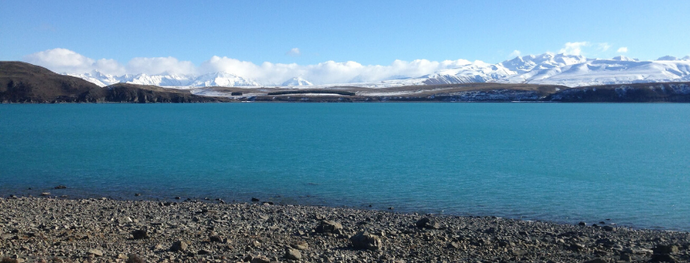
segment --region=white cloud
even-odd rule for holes
[[[521,56],[521,51],[517,50],[515,50],[509,54],[510,57],[514,57]]]
[[[598,49],[602,51],[606,51],[611,48],[611,45],[607,43],[599,43],[598,45]]]
[[[299,48],[294,48],[290,49],[287,53],[286,51],[286,55],[293,56],[300,56],[301,54],[301,52]]]
[[[558,52],[567,55],[581,55],[582,51],[582,48],[590,45],[589,42],[584,41],[582,42],[567,42],[563,48]]]
[[[628,48],[626,47],[621,47],[616,51],[619,53],[626,53],[628,52]]]
[[[138,57],[131,60],[124,66],[113,59],[92,59],[67,49],[51,49],[26,56],[25,61],[43,66],[60,73],[86,73],[96,70],[110,75],[137,74],[144,73],[149,75],[162,74],[176,74],[197,75],[215,72],[224,72],[251,79],[265,85],[277,85],[290,78],[300,76],[315,84],[324,84],[358,82],[372,82],[401,77],[417,77],[437,72],[441,70],[455,68],[473,63],[469,61],[460,59],[456,60],[434,61],[419,59],[411,61],[395,60],[389,65],[363,65],[354,61],[339,62],[330,61],[309,65],[287,64],[266,62],[259,64],[227,57],[214,56],[197,66],[189,61],[181,61],[173,57]],[[474,63],[484,63],[478,60]]]
[[[440,62],[421,59],[409,62],[395,59],[390,65],[365,65],[352,61],[342,62],[328,61],[311,65],[288,64],[265,62],[259,65],[249,62],[226,57],[215,56],[200,65],[198,72],[202,74],[214,72],[224,72],[253,79],[266,84],[278,84],[293,77],[300,76],[316,84],[359,82],[379,81],[398,76],[420,76],[433,73],[439,70],[457,67],[471,63],[466,60],[444,61]]]
[[[113,60],[104,59],[96,60],[87,57],[70,50],[62,48],[56,48],[31,54],[24,57],[24,61],[45,67],[59,73],[67,72],[68,73],[83,73],[90,72],[93,70],[98,70],[105,73],[112,74],[124,74],[124,69],[120,64]]]
[[[138,57],[129,61],[127,65],[127,72],[136,74],[141,73],[151,75],[168,73],[166,74],[182,74],[191,75],[196,74],[195,65],[189,61],[180,61],[173,57],[158,57],[148,58]]]

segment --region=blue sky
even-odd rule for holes
[[[447,1],[150,1],[62,1],[0,0],[0,33],[3,37],[0,47],[0,60],[25,60],[27,55],[61,47],[92,59],[111,59],[124,65],[134,58],[173,57],[178,60],[200,65],[214,56],[225,57],[258,64],[265,62],[308,65],[329,61],[343,62],[354,61],[364,65],[389,65],[396,60],[411,61],[417,59],[436,61],[463,59],[495,63],[514,57],[518,52],[522,55],[561,51],[568,42],[581,42],[574,52],[589,57],[609,58],[620,54],[645,60],[652,60],[664,55],[683,56],[690,54],[690,36],[687,32],[687,13],[690,8],[690,1]]]

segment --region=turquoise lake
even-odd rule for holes
[[[383,210],[394,206],[394,211],[460,215],[496,216],[568,223],[604,221],[632,227],[690,231],[690,105],[684,104],[424,103],[316,104],[237,103],[233,104],[112,104],[0,105],[0,196],[37,194],[43,191],[74,197],[108,197],[120,199],[156,199],[173,201],[175,196],[186,198],[222,198],[227,201],[248,202],[251,197],[278,203],[339,206]],[[67,185],[67,190],[53,190],[55,185]]]

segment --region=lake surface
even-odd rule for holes
[[[273,104],[102,104],[0,105],[0,196],[35,194],[48,190],[55,195],[67,194],[72,197],[107,197],[129,199],[216,198],[245,202],[254,197],[279,203],[322,205],[380,209],[394,207],[394,211],[464,215],[486,215],[570,223],[604,221],[634,227],[690,231],[690,104],[583,104],[463,103]],[[68,186],[64,191],[51,189],[60,184]]]

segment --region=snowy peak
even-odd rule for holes
[[[128,83],[144,85],[169,86],[186,86],[189,82],[192,76],[171,74],[172,75],[154,75],[140,74],[125,80],[124,82]]]
[[[612,59],[612,60],[617,61],[639,61],[636,59],[631,58],[624,56],[617,56],[613,58]]]
[[[253,80],[244,78],[233,74],[221,72],[216,72],[199,76],[190,83],[189,86],[200,87],[221,86],[225,87],[244,86],[260,86],[257,82]]]
[[[310,86],[314,85],[310,82],[300,77],[294,77],[282,83],[281,86]]]
[[[679,59],[673,56],[667,55],[668,56],[664,56],[657,59],[657,61],[674,61],[679,60]]]

